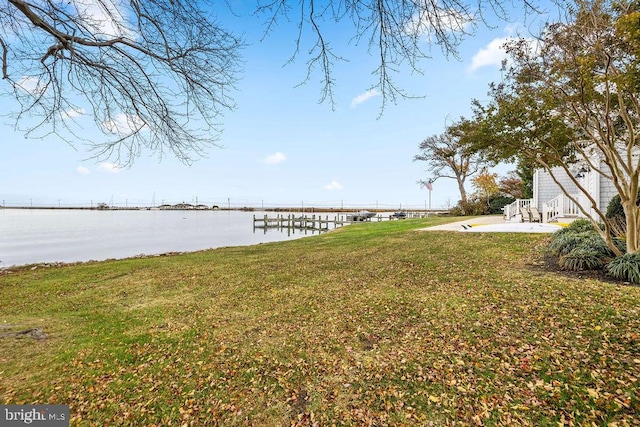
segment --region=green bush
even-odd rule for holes
[[[595,228],[592,222],[584,218],[580,218],[573,221],[559,232],[563,232],[567,233],[576,232],[578,233],[583,232],[595,231]]]
[[[607,272],[615,279],[627,281],[635,283],[640,283],[640,253],[630,254],[628,253],[616,258],[607,265]]]
[[[508,205],[514,202],[515,200],[513,197],[500,195],[495,197],[491,198],[489,202],[489,214],[499,214],[503,213],[504,206]]]
[[[562,269],[576,271],[600,269],[606,265],[605,257],[599,250],[585,246],[581,246],[576,248],[566,255],[559,257],[558,264]]]
[[[621,217],[625,217],[624,209],[621,204],[621,199],[619,195],[615,195],[608,204],[605,216],[608,218]]]
[[[613,240],[614,244],[623,254],[626,253],[627,248],[626,244],[626,240],[625,238],[615,237]]]
[[[580,246],[581,247],[590,248],[605,257],[614,258],[615,254],[607,245],[605,241],[599,234],[593,233],[593,235],[585,239]]]
[[[565,229],[554,233],[552,240],[549,246],[549,249],[552,254],[556,256],[561,256],[566,255],[581,245],[586,241],[592,241],[596,238],[602,240],[598,234],[594,231],[581,231],[583,232],[567,231]]]
[[[571,225],[553,234],[552,240],[549,246],[550,252],[556,256],[565,256],[577,249],[589,249],[604,259],[609,258],[614,256],[613,251],[609,248],[604,240],[595,230],[594,226],[590,221],[581,219],[573,222]]]
[[[610,201],[607,207],[605,216],[608,218],[614,218],[619,217],[624,218],[626,217],[621,201],[620,195],[616,194]],[[636,200],[636,205],[640,207],[640,190]]]
[[[612,234],[615,238],[619,238],[625,240],[626,238],[627,227],[626,220],[625,216],[618,216],[610,218],[605,218],[609,225]]]
[[[461,205],[457,204],[449,209],[449,215],[452,216],[465,216],[465,212],[464,211],[460,206]]]
[[[470,200],[466,202],[459,201],[457,205],[449,211],[454,215],[472,216],[485,215],[489,213],[489,208],[486,201],[474,200]]]
[[[497,196],[488,200],[475,197],[469,198],[466,202],[458,201],[458,204],[450,210],[451,215],[459,216],[470,215],[474,216],[492,214],[499,214],[503,213],[502,208],[515,200],[514,198],[506,196]]]

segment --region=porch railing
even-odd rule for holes
[[[569,199],[566,195],[560,194],[553,199],[543,204],[543,222],[551,222],[563,217],[574,217],[581,216],[581,213],[578,204]],[[578,199],[578,195],[572,195],[573,198]]]
[[[509,221],[514,217],[521,214],[519,209],[524,208],[528,210],[531,204],[533,199],[517,199],[509,205],[504,206],[504,212],[505,220]]]

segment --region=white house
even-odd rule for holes
[[[533,199],[519,199],[505,207],[505,219],[512,221],[538,221],[535,215],[528,218],[522,216],[528,211],[539,212],[541,222],[559,222],[568,221],[585,216],[576,204],[568,198],[554,181],[549,173],[541,168],[534,172],[533,181]],[[596,201],[601,212],[605,212],[610,201],[618,193],[611,180],[606,179],[599,173],[584,166],[577,166],[572,171],[573,175]],[[562,168],[556,167],[552,170],[565,189],[592,215],[596,215],[588,199],[570,179]],[[601,170],[607,170],[607,166],[603,162],[599,162]]]

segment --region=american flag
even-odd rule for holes
[[[426,182],[426,188],[430,191],[432,191],[433,190],[432,181],[430,180]]]

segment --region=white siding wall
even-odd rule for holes
[[[537,178],[537,198],[535,194],[534,197],[537,204],[537,208],[542,212],[542,205],[562,193],[562,191],[559,186],[555,183],[548,172],[541,169],[536,170]],[[554,171],[554,175],[559,178],[559,180],[565,188],[569,189],[569,193],[577,193],[577,188],[563,170],[559,167],[553,169]]]
[[[552,179],[549,173],[541,169],[536,171],[537,177],[537,198],[534,194],[538,209],[542,210],[542,204],[558,196],[561,192],[560,188]],[[618,193],[611,181],[601,176],[599,181],[599,189],[600,197],[599,206],[603,213],[605,212],[610,200]],[[568,189],[570,193],[577,194],[578,190],[575,185],[561,168],[554,168],[554,174],[559,177],[562,184]],[[607,166],[602,163],[603,170],[608,171]]]
[[[618,194],[616,189],[612,181],[605,178],[601,176],[600,185],[600,208],[603,213],[606,213],[606,210],[610,201],[614,196]],[[602,162],[601,167],[604,171],[608,172],[609,168]]]

